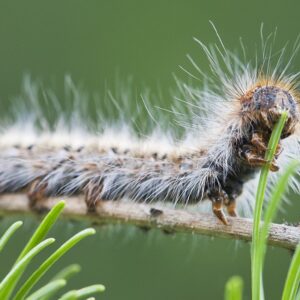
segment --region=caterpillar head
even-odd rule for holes
[[[242,113],[246,113],[249,116],[258,124],[272,130],[275,124],[283,111],[288,111],[288,120],[284,129],[283,134],[283,138],[288,136],[294,132],[296,124],[299,122],[297,105],[297,101],[295,96],[288,89],[274,85],[261,85],[256,87],[244,95],[241,99],[242,109]]]

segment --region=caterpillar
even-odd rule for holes
[[[186,107],[192,111],[192,118],[180,140],[158,128],[146,137],[139,137],[130,129],[104,125],[101,132],[95,133],[87,130],[83,120],[68,129],[58,125],[53,129],[35,125],[31,116],[38,108],[34,105],[29,115],[21,112],[18,121],[1,123],[0,144],[0,193],[27,193],[32,208],[38,208],[45,198],[55,196],[66,196],[84,194],[88,212],[92,212],[103,201],[119,201],[123,199],[149,203],[160,201],[173,203],[184,206],[210,201],[213,213],[224,225],[228,224],[225,208],[229,216],[237,216],[240,203],[246,202],[249,207],[253,201],[253,190],[260,167],[268,163],[273,174],[270,179],[274,181],[290,157],[299,157],[299,105],[300,97],[298,89],[299,73],[290,73],[291,63],[298,52],[299,44],[298,39],[292,49],[290,55],[286,55],[286,47],[274,54],[270,45],[271,35],[262,40],[262,52],[253,60],[241,59],[235,54],[227,49],[217,32],[218,44],[208,46],[196,39],[206,55],[210,69],[210,74],[205,73],[190,57],[191,62],[203,82],[196,87],[180,82],[178,87]],[[269,138],[274,127],[283,110],[289,113],[274,160],[270,163],[264,159]],[[27,84],[27,91],[31,100],[37,96],[34,88]],[[290,184],[295,190],[300,191],[295,177]]]

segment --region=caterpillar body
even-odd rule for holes
[[[13,124],[1,126],[0,149],[0,193],[9,193],[22,192],[27,194],[33,207],[39,207],[44,199],[51,196],[63,196],[84,194],[89,212],[97,205],[101,205],[101,201],[128,199],[150,203],[158,201],[165,201],[183,205],[196,204],[210,199],[212,205],[212,211],[224,224],[228,223],[223,207],[231,217],[237,215],[236,207],[237,199],[243,197],[248,204],[253,197],[252,187],[260,167],[267,163],[275,175],[279,173],[289,157],[299,157],[298,129],[299,125],[299,111],[298,74],[288,73],[291,58],[285,63],[283,58],[285,49],[279,53],[275,64],[271,67],[272,54],[264,48],[260,63],[243,62],[225,48],[220,38],[220,46],[209,47],[198,41],[206,54],[212,71],[212,78],[208,78],[196,65],[196,67],[207,83],[201,88],[194,89],[185,85],[180,86],[185,92],[184,100],[188,102],[191,97],[198,101],[197,107],[207,113],[198,116],[180,141],[166,138],[161,131],[147,138],[138,138],[130,131],[106,129],[98,135],[82,130],[80,125],[64,133],[59,128],[45,132],[32,127],[27,131],[29,120]],[[271,133],[283,110],[288,111],[288,117],[274,161],[268,163],[264,158]],[[300,44],[296,42],[292,54],[293,58],[297,52]],[[298,189],[298,182],[294,179],[291,184],[293,188]]]

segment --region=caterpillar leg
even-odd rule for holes
[[[228,222],[226,217],[222,208],[222,203],[215,201],[217,202],[213,202],[212,207],[213,212],[218,219],[225,225],[228,225]]]
[[[41,179],[37,179],[31,183],[28,190],[27,194],[29,201],[29,205],[32,210],[36,211],[41,213],[48,210],[48,209],[44,208],[46,207],[43,205],[45,198],[46,200],[45,191],[47,187],[46,183],[41,183]]]
[[[262,134],[260,133],[253,133],[251,140],[251,143],[259,152],[264,153],[267,151],[267,144]]]
[[[232,178],[229,178],[227,185],[223,188],[226,193],[227,197],[225,201],[225,205],[227,210],[228,215],[232,217],[237,217],[238,215],[236,205],[236,201],[243,191],[243,187],[244,183],[243,180],[236,178],[235,177],[233,181]]]
[[[265,155],[265,153],[268,149],[268,142],[263,136],[261,133],[253,133],[251,140],[251,144],[258,150],[256,151],[260,153],[263,155]],[[282,148],[281,144],[279,143],[277,146],[275,154],[276,159],[279,155],[280,155],[283,149]]]
[[[295,130],[295,128],[296,124],[294,120],[290,115],[287,120],[283,130],[282,135],[282,136],[280,137],[285,138],[291,135]]]
[[[248,149],[248,150],[244,152],[244,154],[246,161],[250,166],[255,167],[261,167],[267,165],[265,164],[270,164],[270,170],[273,172],[275,172],[279,170],[279,168],[275,160],[274,160],[271,162],[268,161],[258,153],[257,153],[255,149]]]
[[[272,108],[267,112],[261,112],[260,117],[261,120],[263,125],[271,131],[273,130],[274,126],[274,125],[279,119],[282,113],[282,109],[278,110],[277,108]],[[295,124],[296,126],[295,118],[290,114],[289,114],[285,125],[282,134],[282,138],[285,138],[291,135],[295,130]]]
[[[265,158],[265,154],[268,149],[268,139],[261,133],[254,132],[252,136],[249,144],[244,145],[241,151],[241,155],[243,159],[247,162],[246,163],[253,167],[260,167],[265,165],[269,163]],[[270,162],[270,170],[274,172],[278,171],[279,168],[276,162],[276,158],[274,158],[272,162]],[[276,150],[275,157],[278,156],[279,155],[281,150],[281,146],[279,145]]]
[[[238,215],[236,209],[236,203],[235,199],[231,199],[225,204],[226,206],[226,208],[229,216],[233,217],[237,217]]]
[[[211,192],[208,195],[209,198],[212,202],[212,210],[215,215],[224,225],[228,225],[229,224],[223,210],[223,205],[228,201],[228,197],[226,193],[222,190],[217,191]]]
[[[85,188],[85,201],[87,208],[87,212],[89,213],[93,213],[96,211],[96,207],[101,201],[100,197],[99,196],[102,190],[102,185],[98,183],[89,182]]]

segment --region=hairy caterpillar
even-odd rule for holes
[[[207,199],[211,201],[213,213],[225,224],[229,224],[222,208],[225,206],[229,215],[236,216],[236,199],[253,197],[251,188],[260,167],[267,163],[264,158],[271,132],[282,111],[287,110],[289,115],[282,137],[282,143],[277,152],[277,159],[270,163],[270,169],[276,173],[284,165],[287,158],[291,156],[299,157],[298,135],[299,113],[298,73],[290,74],[288,70],[300,44],[295,42],[290,59],[284,60],[285,48],[276,55],[272,54],[267,42],[263,42],[262,55],[254,62],[241,60],[225,48],[220,38],[219,45],[208,47],[198,40],[207,57],[212,71],[210,79],[195,65],[206,84],[195,89],[183,84],[179,87],[184,94],[184,101],[189,102],[190,98],[198,100],[197,108],[202,111],[202,115],[197,115],[186,133],[180,141],[165,138],[162,132],[147,138],[138,138],[128,130],[127,134],[108,128],[98,135],[82,130],[83,124],[73,128],[64,135],[60,129],[45,131],[32,127],[26,132],[25,124],[29,122],[1,126],[0,149],[0,193],[26,192],[33,207],[39,207],[45,197],[84,194],[89,211],[106,200],[120,200],[124,198],[145,202],[166,201],[185,205],[199,203]],[[296,179],[291,185],[298,190]]]

